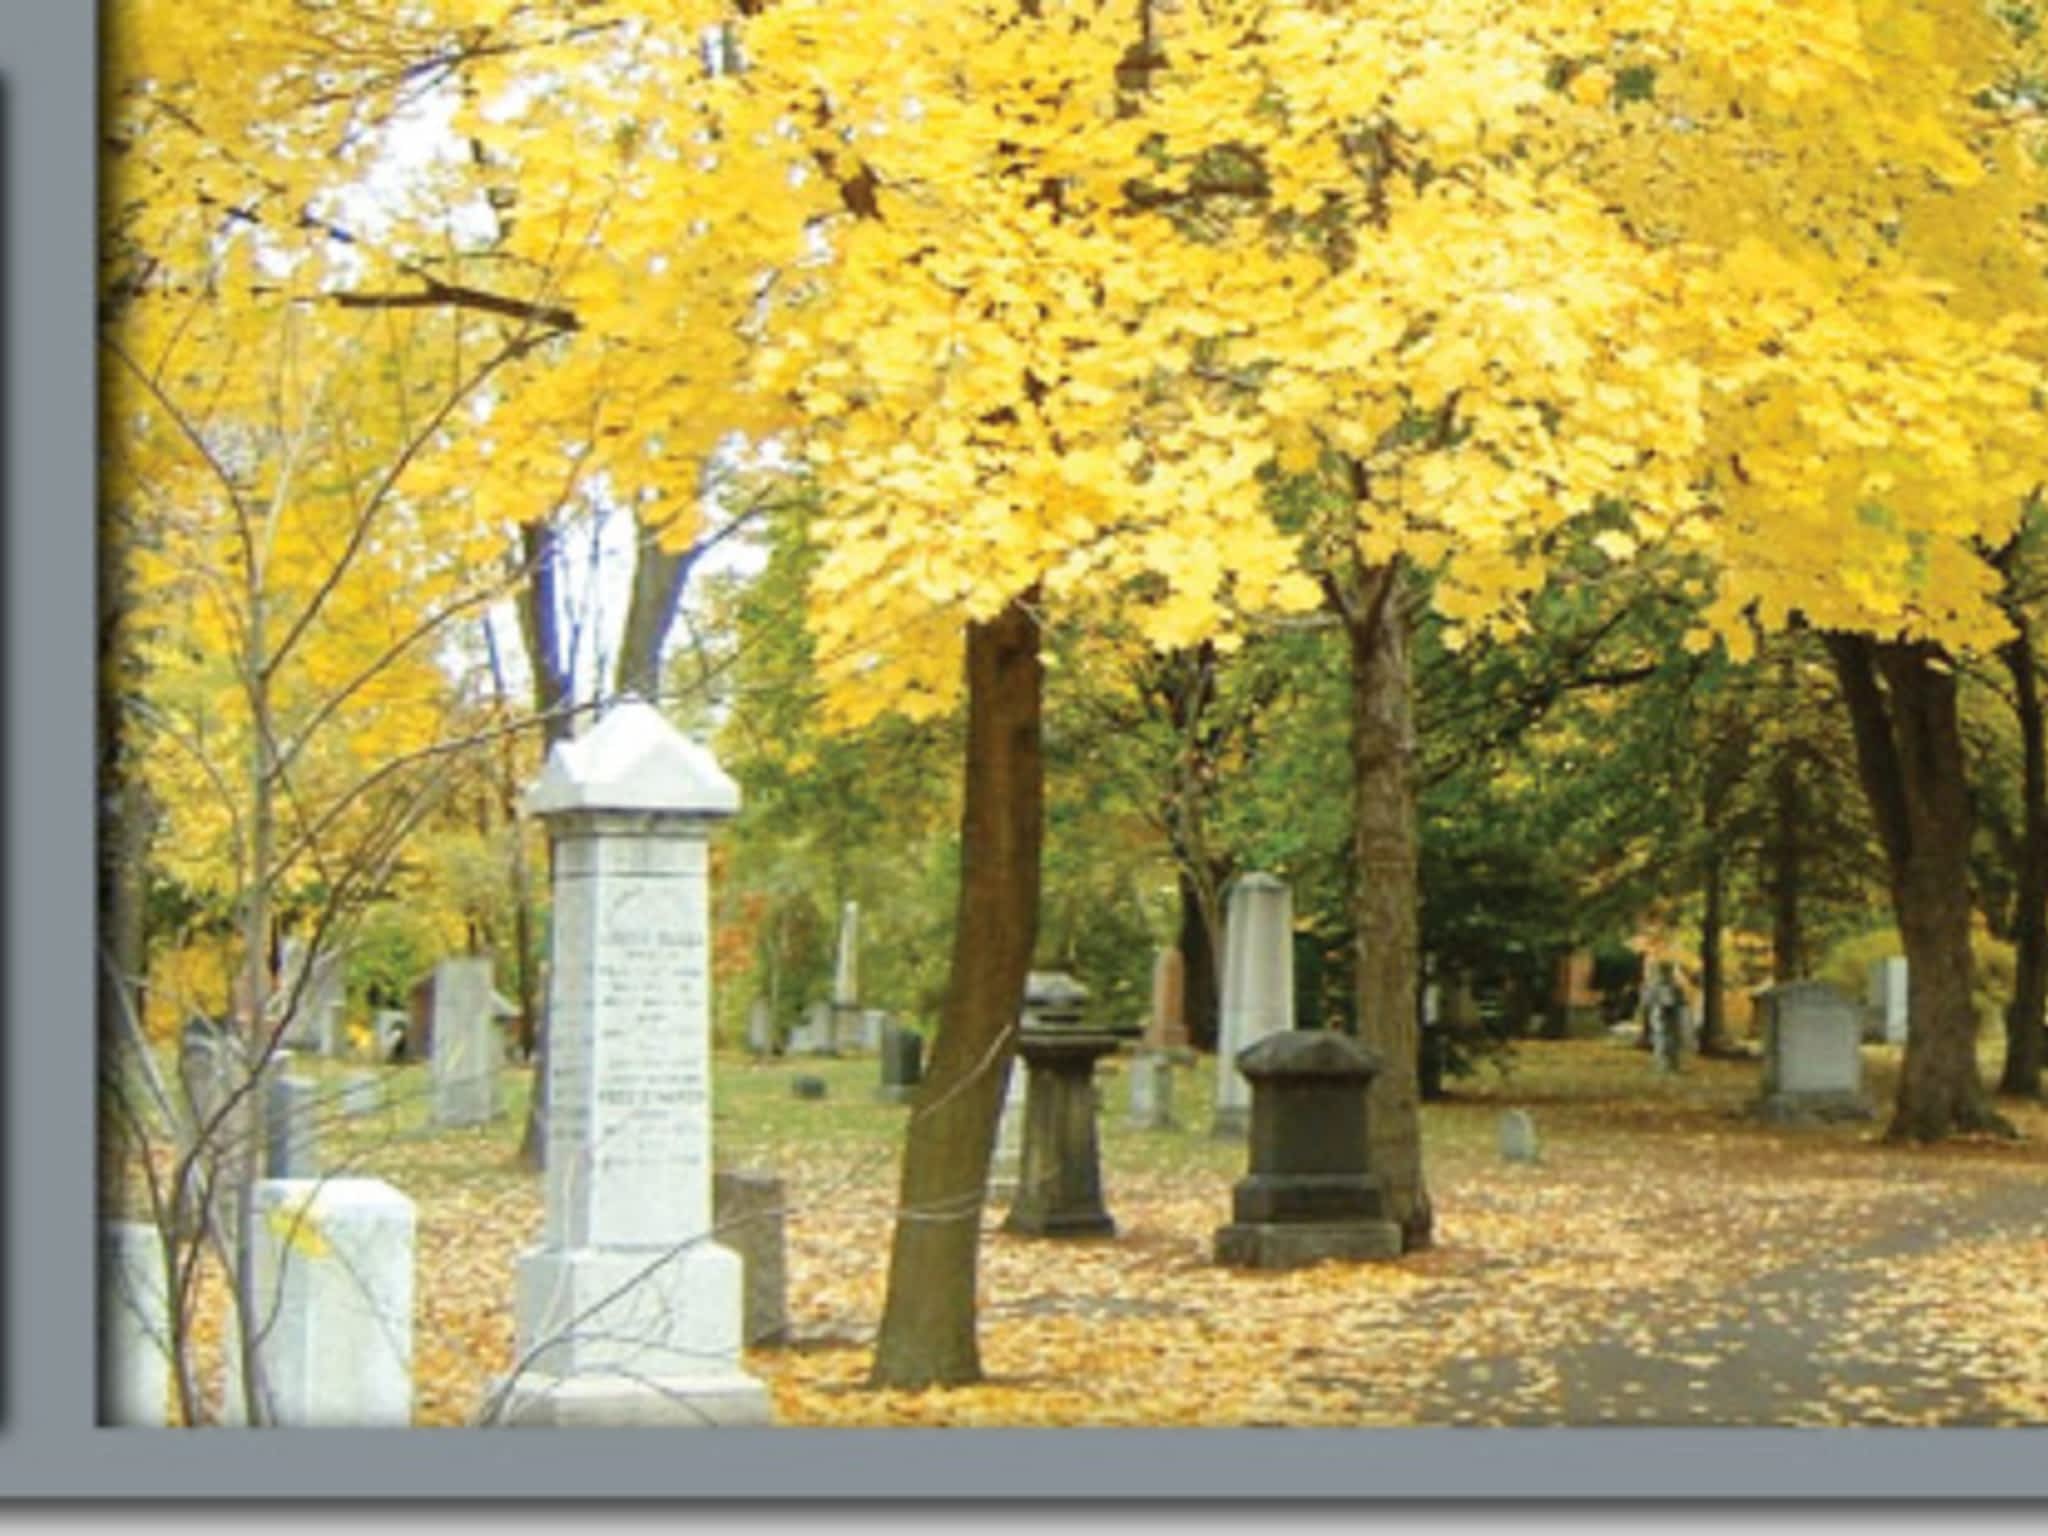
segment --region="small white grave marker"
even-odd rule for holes
[[[250,1252],[261,1342],[259,1352],[262,1378],[276,1425],[287,1427],[408,1427],[412,1420],[415,1209],[412,1202],[388,1183],[374,1179],[276,1179],[257,1184]]]
[[[1293,1029],[1295,1021],[1292,900],[1290,887],[1271,874],[1250,873],[1233,882],[1228,895],[1217,1057],[1218,1078],[1212,1131],[1218,1135],[1241,1135],[1248,1129],[1252,1094],[1249,1083],[1238,1067],[1237,1058],[1246,1049],[1274,1033]]]

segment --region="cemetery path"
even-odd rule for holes
[[[1588,1334],[1542,1358],[1500,1356],[1451,1360],[1420,1406],[1419,1422],[1528,1425],[1786,1426],[1842,1423],[1984,1425],[2014,1422],[1997,1397],[1998,1362],[1945,1327],[1941,1306],[1919,1291],[1912,1273],[1921,1262],[1975,1262],[1975,1242],[2048,1241],[2048,1189],[2033,1181],[2004,1181],[1967,1196],[1937,1223],[1906,1201],[1864,1239],[1843,1250],[1833,1229],[1815,1228],[1796,1261],[1759,1269],[1742,1289],[1709,1295],[1687,1286],[1615,1300]]]

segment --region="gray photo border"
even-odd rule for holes
[[[7,780],[4,1089],[5,1271],[0,1296],[0,1497],[596,1497],[1329,1499],[1334,1498],[2040,1498],[2048,1495],[2048,1428],[1991,1430],[874,1430],[556,1431],[304,1431],[272,1435],[259,1451],[244,1442],[251,1430],[190,1433],[94,1429],[93,1051],[93,537],[95,517],[94,262],[96,8],[89,0],[13,0],[0,6],[0,120],[4,126],[6,405],[5,687]]]

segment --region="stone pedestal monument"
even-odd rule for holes
[[[515,1374],[501,1388],[497,1417],[512,1424],[689,1426],[768,1423],[771,1411],[765,1386],[742,1370],[742,1264],[738,1255],[713,1239],[708,835],[712,822],[736,813],[739,790],[707,751],[683,738],[649,704],[629,699],[616,706],[584,738],[556,746],[527,806],[548,823],[554,868],[545,1220],[540,1245],[521,1257],[517,1277]]]
[[[1233,882],[1228,895],[1217,1057],[1218,1077],[1212,1130],[1218,1136],[1242,1135],[1250,1120],[1251,1089],[1239,1069],[1239,1055],[1270,1034],[1293,1029],[1295,1022],[1294,948],[1291,891],[1286,884],[1271,874],[1250,873]]]
[[[1237,1060],[1252,1087],[1249,1173],[1233,1190],[1233,1221],[1215,1232],[1215,1257],[1219,1264],[1272,1269],[1296,1267],[1330,1259],[1398,1258],[1403,1248],[1399,1225],[1388,1218],[1380,1179],[1368,1170],[1366,1094],[1379,1065],[1376,1055],[1347,1036],[1327,1031],[1290,1030],[1270,1036],[1244,1051]]]
[[[1022,1157],[1014,1202],[1003,1228],[1008,1232],[1051,1237],[1113,1236],[1116,1227],[1102,1201],[1093,1064],[1119,1047],[1115,1035],[1087,1028],[1082,1011],[1087,995],[1085,988],[1064,973],[1033,973],[1027,980],[1023,1023],[1019,1033],[1019,1052],[1028,1075]]]

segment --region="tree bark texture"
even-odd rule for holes
[[[2012,1128],[1992,1107],[1977,1070],[1968,862],[1971,827],[1955,675],[1933,646],[1920,642],[1878,641],[1866,635],[1830,634],[1827,642],[1849,710],[1861,778],[1887,858],[1894,909],[1909,968],[1909,1028],[1902,1074],[1887,1138],[1928,1142],[1973,1131],[2012,1134]]]
[[[573,678],[562,645],[558,590],[561,545],[559,531],[551,522],[541,520],[522,524],[520,529],[526,572],[519,603],[520,626],[532,681],[533,707],[542,724],[544,755],[559,743],[573,739]],[[522,1167],[538,1171],[545,1163],[547,1111],[546,1028],[544,1014],[534,1019],[530,1057],[533,1081],[518,1157]],[[544,855],[540,881],[551,889],[551,850]]]
[[[1432,1240],[1433,1214],[1423,1172],[1420,1130],[1416,980],[1420,969],[1418,819],[1409,624],[1400,598],[1401,568],[1396,564],[1368,567],[1359,562],[1337,598],[1350,644],[1351,740],[1353,767],[1353,933],[1358,1039],[1381,1058],[1368,1097],[1368,1164],[1384,1184],[1391,1218],[1400,1225],[1407,1250],[1427,1247]]]
[[[1729,1049],[1726,1022],[1726,989],[1722,955],[1725,902],[1725,859],[1719,843],[1720,829],[1710,825],[1704,863],[1704,905],[1701,929],[1700,973],[1701,977],[1701,1012],[1699,1050],[1703,1056],[1726,1055]]]
[[[644,700],[657,701],[662,697],[661,659],[697,552],[696,547],[671,552],[661,549],[651,532],[641,530],[628,609],[616,666],[616,692],[636,694]]]
[[[917,1095],[906,1140],[884,1311],[869,1384],[897,1388],[968,1383],[981,1378],[975,1322],[978,1248],[996,1120],[1014,1056],[1024,985],[1035,945],[1043,835],[1042,680],[1039,633],[1028,593],[986,623],[970,625],[966,641],[967,717],[960,879],[950,972],[929,1072]]]
[[[1801,807],[1796,756],[1786,746],[1773,765],[1771,779],[1774,825],[1769,854],[1771,864],[1768,879],[1772,916],[1772,973],[1774,982],[1783,983],[1803,978],[1806,968],[1806,949],[1801,911]]]
[[[2039,672],[2031,631],[2023,613],[2014,615],[2020,632],[2001,649],[2001,657],[2012,677],[2022,749],[2023,827],[2016,883],[2012,928],[2016,951],[2015,993],[2006,1017],[2006,1052],[1998,1092],[2023,1097],[2041,1097],[2044,1059],[2048,1052],[2048,887],[2048,739],[2044,739],[2044,718]]]
[[[1179,872],[1180,920],[1177,944],[1183,958],[1184,992],[1184,1016],[1190,1044],[1201,1051],[1214,1050],[1218,1036],[1220,999],[1218,986],[1219,946],[1202,899],[1187,871]]]

